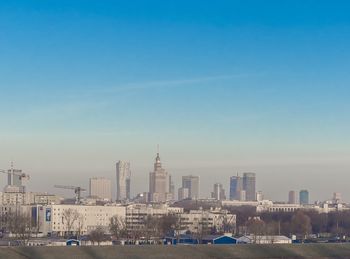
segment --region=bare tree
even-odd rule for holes
[[[7,228],[12,234],[15,239],[19,240],[21,245],[26,246],[28,243],[30,239],[32,233],[35,229],[31,218],[29,214],[23,213],[10,213],[8,214],[7,223]]]
[[[62,215],[63,223],[65,226],[65,236],[70,235],[73,233],[73,227],[75,223],[79,218],[80,215],[79,214],[75,209],[70,208],[66,210],[65,209]]]
[[[256,217],[249,219],[247,223],[247,227],[250,234],[253,235],[253,242],[256,243],[260,243],[260,238],[264,235],[265,229],[265,223],[259,218]]]
[[[126,235],[126,225],[125,220],[121,217],[117,215],[116,215],[110,218],[110,220],[109,229],[112,235],[118,238],[122,237]]]
[[[104,229],[100,226],[98,226],[98,227],[90,232],[89,237],[89,239],[94,245],[95,241],[98,245],[99,246],[101,242],[105,240],[105,233]]]
[[[310,217],[306,215],[301,211],[297,211],[295,215],[293,215],[291,222],[293,232],[298,235],[302,237],[302,239],[305,239],[307,235],[311,233],[312,228],[311,227],[311,222]]]

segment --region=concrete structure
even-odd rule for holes
[[[213,187],[212,198],[216,199],[217,200],[225,200],[226,198],[225,191],[222,184],[220,183],[215,183]]]
[[[247,236],[243,236],[237,239],[238,243],[249,244],[291,244],[292,242],[293,241],[289,238],[285,236],[277,236],[279,235],[273,236],[275,235],[269,236],[249,235],[245,235]]]
[[[180,189],[179,187],[178,194],[178,200],[182,200],[190,198],[189,197],[189,190],[190,189],[186,188],[181,187]]]
[[[112,180],[102,177],[94,177],[89,179],[89,193],[90,197],[95,197],[99,199],[110,201],[112,200],[111,181]]]
[[[289,190],[288,199],[288,203],[291,204],[295,204],[299,203],[297,201],[297,195],[296,191],[291,190],[290,192]]]
[[[243,179],[237,173],[237,176],[231,176],[230,179],[230,200],[242,200],[243,183]]]
[[[243,190],[245,190],[246,194],[246,200],[249,201],[255,201],[256,197],[256,177],[255,173],[244,173],[243,176]]]
[[[38,210],[38,214],[40,230],[44,235],[58,236],[62,236],[66,234],[71,235],[85,235],[98,227],[103,227],[107,233],[109,229],[110,218],[116,215],[123,219],[125,218],[126,207],[114,205],[112,206],[95,206],[73,205],[66,205],[62,204],[60,205],[51,205],[43,206],[42,209]]]
[[[189,176],[182,176],[182,187],[184,188],[188,188],[189,192],[189,198],[194,199],[198,199],[199,197],[199,176],[187,175]]]
[[[154,171],[149,173],[149,189],[150,201],[153,202],[165,202],[173,199],[171,192],[170,193],[171,178],[167,171],[165,171],[162,167],[159,154],[158,152],[157,154],[154,165]]]
[[[192,233],[200,233],[205,230],[209,231],[213,228],[220,232],[228,232],[233,233],[235,229],[236,223],[236,215],[231,214],[226,210],[219,208],[208,210],[190,210],[189,213],[185,213],[181,214],[180,225],[181,223],[181,229],[185,231],[189,231]]]
[[[179,215],[183,213],[183,208],[173,207],[169,207],[168,205],[162,204],[131,204],[126,207],[126,226],[129,231],[143,229],[145,225],[145,219],[149,216],[160,218],[162,216],[170,214]]]
[[[117,201],[121,201],[130,200],[130,190],[131,178],[130,163],[128,162],[118,161],[116,165],[116,169],[117,189],[117,193],[116,197]]]
[[[308,190],[302,190],[299,192],[299,196],[300,204],[304,205],[309,204],[309,194]]]

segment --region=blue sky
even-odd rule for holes
[[[328,198],[332,191],[343,191],[346,198],[346,187],[331,177],[342,178],[350,168],[348,158],[350,154],[348,134],[350,129],[349,114],[350,17],[350,4],[345,1],[111,1],[0,1],[0,88],[2,97],[0,102],[1,134],[0,167],[7,167],[12,158],[21,168],[26,168],[33,173],[31,184],[33,189],[50,190],[52,185],[64,181],[64,177],[69,176],[75,184],[87,184],[88,176],[105,175],[114,180],[113,164],[117,159],[130,160],[133,166],[135,192],[147,190],[147,175],[152,166],[157,143],[161,145],[164,165],[177,178],[186,173],[201,174],[203,196],[208,195],[214,180],[227,184],[229,175],[242,170],[256,171],[260,176],[259,187],[273,199],[288,195],[281,190],[275,190],[271,182],[276,176],[273,172],[278,172],[281,181],[308,174],[310,179],[292,184],[283,183],[284,189],[296,189],[309,188],[317,197]]]

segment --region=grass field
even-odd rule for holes
[[[139,258],[191,258],[195,259],[218,258],[350,258],[350,244],[295,244],[293,245],[221,245],[175,246],[117,246],[95,247],[8,247],[0,248],[0,258],[20,259],[25,258],[42,259],[59,258],[72,259],[70,258],[83,259],[96,258],[100,259]]]

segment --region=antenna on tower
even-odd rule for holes
[[[157,144],[157,152],[159,155],[159,144]]]

